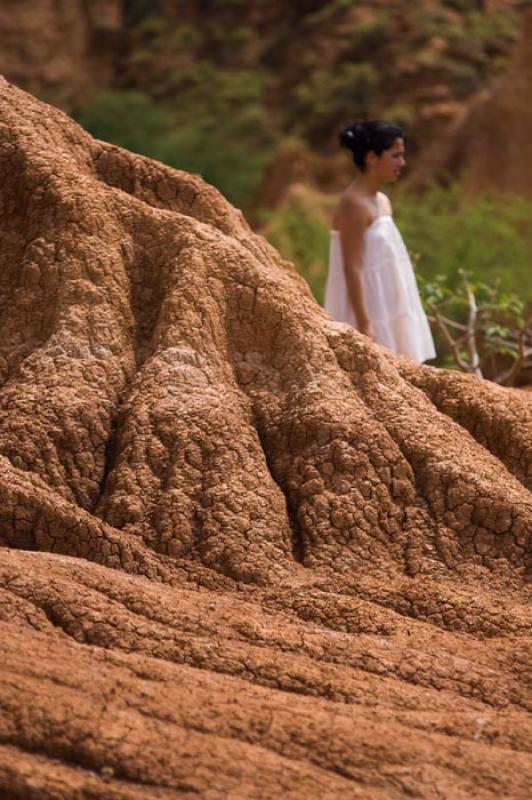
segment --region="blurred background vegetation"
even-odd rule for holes
[[[449,132],[471,102],[503,75],[520,32],[525,3],[517,1],[450,0],[381,2],[296,0],[288,5],[264,0],[249,3],[245,0],[124,0],[124,32],[116,59],[120,66],[112,85],[90,91],[71,111],[91,134],[201,176],[220,189],[306,278],[318,302],[322,302],[327,269],[329,220],[336,195],[355,176],[348,154],[338,155],[337,134],[339,127],[357,116],[378,116],[400,122],[409,132],[408,152],[415,180],[407,176],[390,192],[399,226],[426,284],[443,275],[449,288],[458,287],[460,270],[487,284],[496,283],[532,307],[532,199],[499,191],[472,192],[441,154]],[[294,159],[279,156],[290,144],[304,154],[299,173]]]
[[[480,0],[397,0],[377,4],[358,0],[295,0],[287,5],[265,0],[188,0],[124,0],[124,34],[120,40],[117,74],[112,86],[100,91],[96,88],[73,109],[75,116],[92,134],[199,174],[217,185],[230,200],[245,207],[259,187],[266,167],[283,141],[297,139],[312,150],[328,156],[336,149],[336,132],[342,124],[358,115],[376,115],[395,120],[412,131],[413,156],[422,140],[441,136],[449,115],[459,111],[461,105],[503,72],[519,30],[522,1],[507,0],[491,3]]]

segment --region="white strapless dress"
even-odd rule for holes
[[[364,301],[373,330],[376,343],[420,363],[435,357],[436,353],[430,327],[422,306],[411,260],[401,235],[390,215],[379,215],[368,227],[364,235],[364,247],[361,274]],[[339,231],[331,230],[329,268],[325,294],[324,308],[337,321],[346,322],[356,328],[357,323],[354,311],[349,300]]]

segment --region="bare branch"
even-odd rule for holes
[[[473,373],[482,379],[482,372],[480,368],[480,359],[476,344],[476,337],[477,305],[474,293],[468,281],[464,279],[465,286],[469,305],[469,313],[467,329],[467,348],[470,362]]]
[[[511,384],[522,368],[526,358],[532,351],[526,350],[525,347],[525,340],[532,320],[528,320],[523,327],[517,331],[517,356],[513,364],[506,372],[501,375],[496,376],[495,382],[499,384]]]
[[[438,329],[444,338],[452,353],[457,366],[465,372],[471,373],[472,369],[470,364],[461,358],[458,345],[460,340],[456,340],[450,335],[443,318],[436,307],[431,306],[435,321]]]

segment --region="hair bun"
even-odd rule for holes
[[[362,121],[358,121],[343,129],[340,133],[339,138],[340,144],[348,149],[353,151],[361,146],[368,144],[369,138],[366,123]]]

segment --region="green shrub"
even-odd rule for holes
[[[483,196],[471,201],[465,198],[460,186],[456,185],[448,189],[434,187],[421,197],[410,195],[403,191],[398,192],[394,203],[396,219],[409,249],[420,256],[419,267],[427,279],[433,280],[440,274],[446,276],[452,286],[457,284],[460,270],[464,270],[471,274],[473,279],[493,284],[500,283],[502,291],[519,293],[527,302],[532,303],[532,232],[529,222],[532,216],[532,202],[518,196]]]
[[[265,164],[270,155],[272,139],[265,110],[257,100],[261,80],[247,72],[216,74],[216,70],[205,63],[203,69],[181,70],[172,77],[181,87],[175,107],[157,102],[145,94],[128,90],[99,92],[75,114],[80,124],[96,137],[162,161],[171,166],[201,175],[204,179],[218,188],[236,205],[244,205],[260,178]]]
[[[75,113],[77,121],[95,137],[119,145],[137,153],[155,158],[161,158],[161,144],[165,137],[171,132],[174,125],[174,117],[170,112],[159,105],[148,95],[133,90],[117,91],[107,90],[95,94],[89,102]]]
[[[501,293],[499,286],[472,280],[466,272],[460,271],[458,285],[451,289],[444,276],[439,276],[432,282],[426,281],[418,274],[418,284],[431,326],[438,342],[439,365],[455,368],[508,385],[514,385],[522,381],[532,365],[532,321],[525,315],[525,301],[516,294]]]
[[[379,91],[379,76],[375,66],[368,62],[344,63],[328,69],[317,68],[310,71],[307,77],[294,88],[292,114],[294,118],[293,129],[300,135],[312,128],[313,120],[321,126],[329,124],[333,120],[359,114],[376,102]],[[302,120],[298,124],[297,119]]]
[[[308,209],[300,207],[289,207],[266,214],[265,218],[268,224],[267,238],[286,260],[291,261],[308,283],[314,296],[319,302],[323,303],[325,284],[327,275],[325,257],[328,248],[329,232],[327,227],[320,218],[312,214]]]

